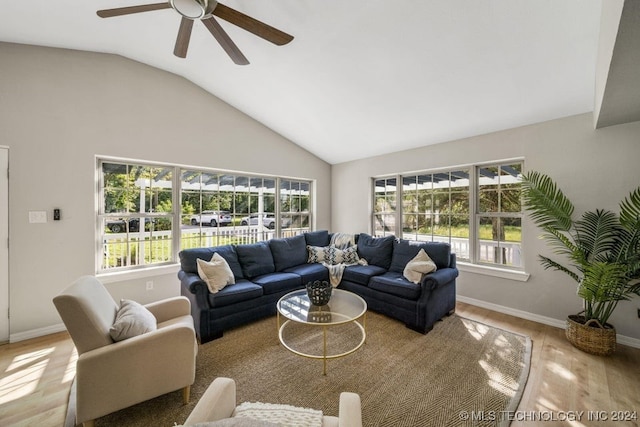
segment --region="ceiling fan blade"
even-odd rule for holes
[[[213,14],[224,20],[258,36],[276,45],[284,45],[292,41],[294,37],[277,29],[259,21],[236,10],[222,4],[218,3],[216,7],[213,11]]]
[[[181,58],[186,58],[188,48],[190,40],[193,24],[193,20],[183,17],[182,17],[174,49],[174,55]]]
[[[250,63],[220,25],[213,17],[201,20],[207,28],[234,62],[238,65],[246,65]]]
[[[97,16],[104,18],[119,16],[138,13],[171,8],[168,2],[164,2],[162,3],[149,4],[143,5],[126,7],[111,9],[101,10],[97,11]]]

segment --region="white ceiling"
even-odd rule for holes
[[[427,145],[592,111],[594,107],[594,81],[602,0],[221,0],[224,4],[295,36],[290,44],[278,47],[226,22],[218,20],[252,64],[245,66],[234,65],[203,25],[196,21],[186,60],[177,58],[172,54],[180,18],[172,9],[104,19],[97,17],[96,10],[151,3],[163,0],[26,0],[4,2],[0,16],[0,41],[59,47],[118,54],[183,76],[331,164]]]

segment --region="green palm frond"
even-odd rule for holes
[[[567,274],[577,282],[581,281],[580,280],[580,276],[573,271],[553,260],[545,256],[539,255],[539,259],[542,266],[546,269],[552,269],[563,272]]]
[[[594,212],[586,212],[582,215],[581,219],[575,222],[575,228],[577,244],[583,251],[587,262],[594,261],[605,261],[609,253],[614,249],[617,242],[616,238],[619,230],[619,221],[617,215],[610,211],[604,210],[597,210]]]
[[[620,203],[620,215],[607,210],[586,211],[576,222],[572,218],[574,207],[552,180],[546,175],[533,171],[523,175],[523,202],[535,224],[543,230],[542,236],[549,244],[555,253],[568,262],[566,266],[555,260],[539,255],[541,265],[546,269],[552,269],[563,272],[578,282],[578,296],[583,299],[586,319],[596,319],[604,326],[620,301],[629,300],[632,295],[640,295],[640,187],[634,191]]]
[[[535,171],[531,171],[524,174],[522,178],[523,194],[523,201],[525,205],[530,211],[530,215],[537,226],[544,227],[551,227],[563,231],[569,231],[573,225],[572,216],[574,207],[570,201],[556,185],[552,179],[546,175]]]
[[[563,255],[569,257],[574,261],[582,264],[584,261],[584,256],[582,254],[581,248],[574,243],[572,236],[566,234],[550,226],[543,227],[543,233],[541,236],[552,248],[554,253],[558,255]]]
[[[583,279],[580,283],[578,290],[578,295],[584,299],[596,302],[617,301],[629,299],[625,294],[625,279],[626,269],[624,265],[601,262],[594,262],[585,270]]]
[[[640,228],[640,188],[637,188],[626,198],[620,203],[620,224],[628,230],[633,230],[637,233]]]

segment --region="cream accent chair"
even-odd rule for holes
[[[236,384],[233,379],[222,377],[218,377],[212,383],[205,392],[183,425],[188,426],[231,418],[236,407]],[[322,427],[362,427],[361,408],[361,402],[358,394],[349,392],[342,392],[340,395],[339,410],[339,417],[323,415]]]
[[[195,379],[195,363],[197,348],[193,319],[190,314],[190,301],[184,297],[175,297],[144,305],[157,319],[157,330],[117,342],[112,341],[109,330],[114,321],[119,307],[100,281],[92,276],[83,276],[55,297],[53,301],[77,349],[78,355],[76,370],[76,423],[91,427],[95,419],[130,406],[182,388],[184,402],[188,404],[190,387]]]

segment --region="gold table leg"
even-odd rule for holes
[[[327,328],[325,325],[323,328],[323,375],[326,376],[327,356]]]

